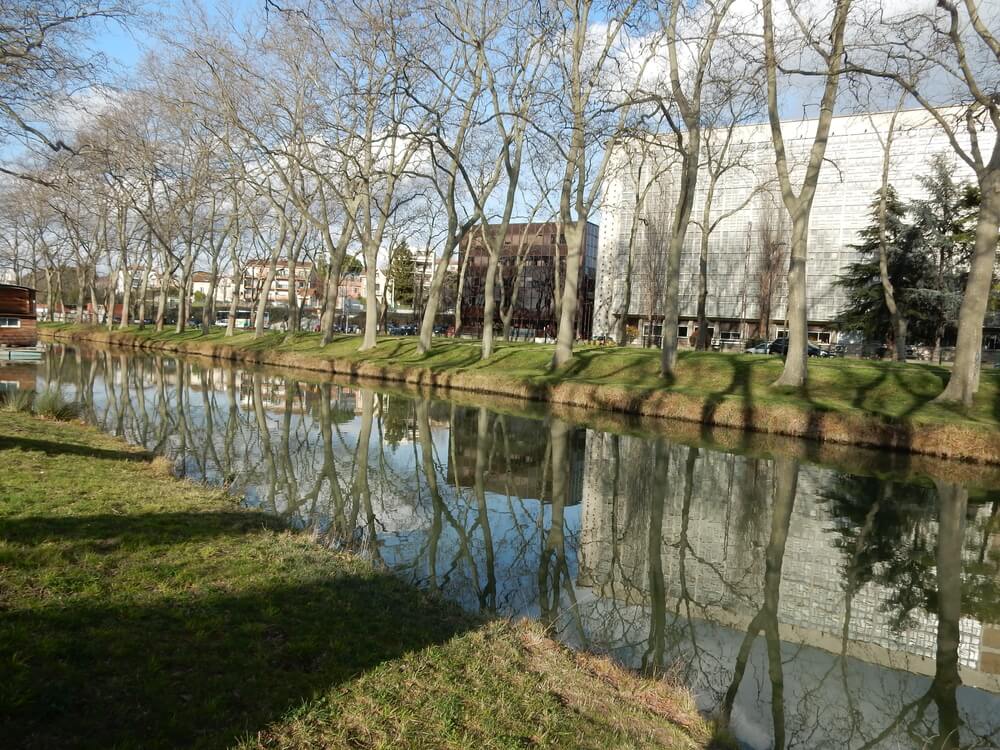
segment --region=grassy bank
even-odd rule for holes
[[[686,693],[661,682],[639,678],[597,657],[570,653],[547,639],[536,625],[475,619],[406,585],[357,558],[325,550],[256,513],[238,509],[230,496],[169,477],[162,463],[91,428],[2,411],[0,425],[0,733],[6,747],[449,747],[701,747],[709,735]]]
[[[979,396],[971,409],[933,404],[932,399],[943,389],[949,370],[938,366],[840,359],[810,361],[810,383],[805,390],[772,389],[782,364],[776,357],[690,352],[681,353],[676,378],[667,384],[658,375],[658,352],[652,350],[582,347],[568,366],[549,372],[551,347],[532,344],[500,344],[491,360],[480,362],[478,342],[436,339],[432,351],[421,356],[412,338],[385,338],[372,350],[359,354],[357,337],[342,337],[323,348],[317,334],[268,334],[258,340],[246,333],[227,339],[221,330],[205,336],[197,330],[180,335],[146,330],[109,333],[99,328],[65,325],[44,327],[46,335],[65,340],[79,339],[206,355],[227,359],[429,385],[617,411],[848,444],[890,448],[914,453],[1000,464],[1000,372],[984,369]]]

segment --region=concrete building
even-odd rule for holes
[[[215,294],[215,299],[217,303],[227,303],[231,301],[235,292],[235,285],[233,276],[226,274],[221,274],[216,281]],[[206,299],[210,290],[210,273],[202,271],[197,271],[192,274],[192,295],[196,297],[200,294],[202,299]]]
[[[500,303],[503,296],[510,300],[517,293],[512,325],[516,336],[531,338],[554,335],[559,323],[555,314],[555,297],[562,294],[562,283],[565,277],[567,252],[565,237],[558,234],[558,225],[554,223],[510,224],[501,249],[493,296],[496,301],[495,325],[500,326]],[[478,226],[469,238],[460,243],[459,266],[465,265],[465,275],[460,302],[464,333],[482,329],[485,284],[489,255]],[[580,260],[579,298],[576,330],[578,338],[589,338],[591,334],[599,237],[598,225],[588,223]],[[517,272],[518,255],[525,259],[520,278]],[[499,227],[488,226],[487,233],[495,234]]]
[[[741,126],[735,129],[730,154],[739,157],[717,185],[710,222],[724,216],[709,237],[707,313],[715,343],[737,344],[751,336],[770,339],[784,335],[787,296],[786,281],[790,222],[780,200],[769,128],[766,124]],[[665,141],[662,148],[647,149],[645,160],[635,143],[620,143],[613,157],[602,216],[594,321],[595,334],[610,334],[619,315],[642,334],[652,306],[653,335],[658,338],[664,250],[676,197],[677,157]],[[883,143],[891,113],[834,117],[810,221],[807,294],[809,339],[820,344],[835,343],[834,321],[845,304],[845,294],[833,284],[858,254],[850,245],[859,243],[859,232],[871,222],[870,204],[880,186]],[[971,169],[956,157],[943,130],[921,109],[899,113],[888,179],[905,202],[924,195],[919,177],[927,173],[929,158],[943,151],[953,160],[955,179],[976,182]],[[693,341],[696,331],[700,225],[708,184],[708,173],[703,169],[695,197],[692,221],[687,233],[681,265],[679,333],[683,341]],[[799,186],[816,127],[815,119],[783,123],[793,185]],[[635,221],[636,239],[633,251],[631,304],[624,310],[629,238]],[[988,129],[978,135],[982,150],[988,152],[996,135]],[[636,193],[646,190],[645,199],[636,213]],[[968,136],[960,126],[959,139],[967,144]]]
[[[294,286],[297,302],[308,307],[316,307],[319,302],[318,298],[317,279],[313,262],[301,262],[296,264]],[[256,303],[262,294],[269,267],[269,261],[262,260],[249,262],[245,268],[241,292],[242,301],[252,304]],[[293,282],[289,277],[289,261],[282,260],[277,262],[277,271],[268,293],[268,303],[286,306],[289,302],[289,291]]]

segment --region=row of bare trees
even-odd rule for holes
[[[676,366],[681,255],[692,224],[700,232],[698,310],[702,347],[705,341],[710,234],[736,208],[714,209],[711,199],[734,169],[748,169],[748,147],[733,135],[741,123],[768,121],[775,190],[788,221],[787,315],[790,347],[778,385],[802,386],[806,379],[806,289],[810,217],[835,109],[862,90],[870,107],[901,98],[927,109],[979,181],[983,202],[959,325],[955,370],[942,399],[969,403],[978,385],[979,354],[1000,218],[1000,150],[980,134],[1000,124],[1000,51],[995,16],[981,10],[981,0],[946,0],[903,8],[877,0],[837,0],[833,3],[714,0],[693,3],[614,0],[359,2],[297,0],[233,22],[194,5],[164,28],[157,43],[125,84],[90,88],[91,112],[69,127],[66,107],[53,104],[73,81],[97,79],[101,60],[72,54],[95,21],[126,19],[131,8],[102,0],[49,1],[18,6],[6,21],[0,116],[8,133],[27,147],[25,159],[4,168],[13,177],[4,190],[20,269],[44,280],[52,301],[60,300],[71,276],[77,301],[131,310],[163,327],[169,296],[178,297],[177,330],[185,328],[195,272],[209,274],[204,326],[211,323],[220,278],[253,279],[258,335],[272,288],[287,275],[290,327],[301,325],[294,272],[307,262],[321,269],[321,329],[327,342],[335,329],[338,286],[352,256],[363,264],[366,309],[362,350],[374,347],[379,323],[377,269],[387,250],[407,235],[435,252],[437,261],[423,306],[418,347],[428,352],[451,262],[464,238],[480,229],[488,250],[487,289],[499,286],[505,227],[519,218],[555,219],[569,249],[554,306],[559,325],[553,367],[572,358],[585,234],[616,168],[639,172],[629,237],[635,239],[649,189],[668,173],[671,184],[664,222],[652,232],[663,246],[663,268],[652,268],[664,317],[661,374],[671,378]],[[804,153],[785,132],[792,101],[815,116]],[[56,81],[49,114],[18,101],[21,80],[43,102],[45,81]],[[484,294],[482,358],[493,354],[494,294]],[[630,249],[625,281],[627,298],[639,263]],[[67,73],[57,81],[18,59]],[[644,156],[650,148],[670,153],[670,166]],[[229,332],[233,330],[239,289],[229,305]],[[700,212],[693,210],[699,190],[709,195]],[[962,104],[958,120],[940,104]],[[245,274],[251,261],[264,272]]]

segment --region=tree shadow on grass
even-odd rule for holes
[[[246,565],[276,566],[275,575],[256,576],[256,585],[246,585],[221,558],[235,553],[232,543],[188,555],[180,564],[147,552],[146,564],[159,566],[146,584],[89,593],[86,582],[100,575],[98,566],[133,566],[138,564],[131,554],[88,562],[78,586],[76,565],[69,565],[60,575],[30,578],[49,593],[41,603],[31,594],[26,605],[11,595],[0,609],[0,734],[6,747],[230,747],[241,737],[252,736],[299,705],[383,662],[448,639],[474,625],[473,620],[386,574],[355,561],[332,557],[328,567],[315,564],[297,569],[293,560],[249,556]],[[193,513],[183,520],[175,513],[165,529],[152,529],[156,514],[130,519],[116,531],[120,546],[137,545],[154,538],[174,545],[232,533],[233,514]],[[30,546],[56,532],[64,538],[83,540],[108,531],[109,520],[101,516],[41,521],[37,519],[6,521],[3,533]],[[0,563],[32,576],[36,561],[20,561],[17,545],[0,545]],[[24,547],[26,557],[54,555],[50,547]],[[54,597],[60,586],[73,592]],[[63,554],[80,552],[73,544]]]
[[[0,450],[17,449],[41,452],[51,456],[62,454],[71,454],[100,459],[140,462],[148,462],[153,458],[152,454],[142,451],[124,451],[98,448],[90,446],[63,442],[54,442],[18,436],[16,437],[0,436]]]
[[[738,396],[741,402],[742,418],[744,427],[741,432],[740,449],[747,449],[752,438],[753,426],[753,396],[752,363],[740,357],[730,357],[726,360],[731,369],[730,382],[724,390],[713,393],[706,398],[702,408],[700,429],[702,439],[711,442],[711,434],[716,413],[720,405],[730,396]]]
[[[121,515],[113,514],[102,514],[67,516],[32,516],[0,517],[0,541],[24,545],[36,545],[55,542],[64,547],[69,543],[78,544],[81,550],[92,547],[102,552],[126,544],[130,547],[163,545],[246,534],[248,530],[266,528],[278,531],[284,527],[279,519],[261,513],[235,510],[231,512],[170,512]]]
[[[581,378],[586,370],[594,366],[594,361],[613,355],[614,350],[605,348],[577,350],[570,361],[563,365],[548,372],[548,377],[554,381],[565,381]],[[614,369],[602,370],[591,376],[594,380],[605,381],[613,381],[616,377],[636,370],[640,371],[640,379],[649,375],[642,371],[649,366],[648,360],[640,357],[634,357]],[[671,387],[674,383],[674,377],[660,378],[659,387]],[[657,377],[659,372],[659,366],[657,361],[656,369]]]

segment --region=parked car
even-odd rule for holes
[[[746,350],[746,354],[764,355],[769,353],[769,347],[771,342],[764,341]]]
[[[768,347],[768,353],[773,354],[778,354],[784,357],[787,352],[788,342],[788,338],[779,338],[772,342]],[[811,343],[807,343],[807,354],[811,357],[830,357],[829,352],[823,350]]]

